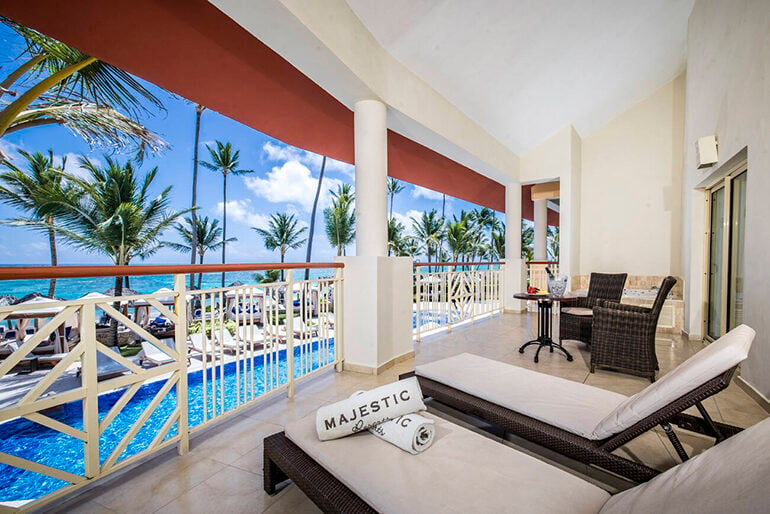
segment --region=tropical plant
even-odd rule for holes
[[[277,213],[272,215],[269,221],[267,229],[252,227],[263,239],[265,247],[269,250],[273,250],[278,249],[280,253],[280,262],[283,263],[285,259],[285,255],[289,249],[296,249],[305,244],[306,239],[300,239],[301,235],[307,230],[307,227],[298,227],[298,220],[293,214]],[[281,269],[281,280],[284,280],[284,271]]]
[[[26,225],[42,221],[46,224],[50,253],[51,265],[56,266],[58,262],[53,203],[62,196],[71,196],[76,194],[72,186],[62,181],[62,169],[66,164],[64,157],[59,166],[55,166],[53,153],[50,149],[47,156],[39,152],[32,154],[22,151],[18,152],[27,160],[27,168],[26,172],[5,159],[1,164],[9,170],[0,174],[0,200],[27,212],[30,217],[7,220],[9,224]],[[50,279],[49,284],[48,296],[53,297],[55,293],[56,279]]]
[[[482,230],[489,229],[489,235],[491,240],[493,231],[500,230],[501,224],[500,220],[497,218],[494,210],[485,207],[478,211],[474,211],[476,221]]]
[[[493,231],[492,234],[491,248],[494,254],[491,260],[505,259],[505,228],[503,224],[500,231]]]
[[[272,283],[277,282],[281,280],[281,270],[266,270],[264,274],[260,273],[256,273],[254,277],[257,282],[262,283]]]
[[[423,246],[427,259],[430,264],[432,256],[436,255],[439,247],[440,241],[444,235],[444,219],[438,213],[435,208],[428,212],[423,212],[419,219],[411,217],[413,231],[417,239]]]
[[[392,178],[388,178],[387,187],[387,191],[390,198],[389,205],[389,212],[388,219],[392,219],[393,207],[394,199],[395,195],[403,191],[407,187],[397,179],[390,177]]]
[[[206,147],[210,156],[211,162],[200,162],[201,165],[210,170],[221,174],[223,178],[223,220],[222,237],[225,242],[222,246],[222,264],[226,263],[227,221],[227,179],[229,175],[241,175],[254,173],[254,170],[239,169],[239,150],[234,150],[230,142],[224,143],[216,140],[216,150],[207,145]],[[222,288],[225,282],[225,272],[222,272],[221,281]]]
[[[184,253],[188,253],[194,248],[192,255],[198,257],[198,264],[204,264],[204,257],[206,252],[219,249],[225,243],[222,239],[222,229],[218,226],[219,222],[217,219],[210,220],[206,217],[193,219],[192,216],[184,219],[184,223],[180,222],[173,226],[183,242],[182,243],[172,242],[166,242],[165,245],[177,251]],[[202,284],[202,273],[198,273],[197,288],[200,289]],[[237,241],[237,238],[229,238],[226,242],[232,242]],[[192,282],[191,287],[196,287],[196,283]],[[192,230],[193,225],[197,227],[196,230]]]
[[[306,262],[310,264],[312,256],[312,247],[315,229],[315,222],[318,202],[319,200],[326,163],[326,156],[323,156],[321,167],[312,209],[311,214],[309,233],[306,256]],[[304,279],[309,281],[309,275],[310,269],[306,267]]]
[[[416,254],[416,249],[412,250],[414,241],[415,239],[405,233],[406,229],[405,226],[394,218],[388,219],[388,255],[403,256],[410,256]]]
[[[202,114],[206,107],[199,104],[195,104],[196,115],[195,120],[193,158],[192,188],[191,193],[191,227],[198,225],[197,220],[197,187],[199,159],[199,143],[201,122]],[[198,230],[191,230],[191,248],[197,248]],[[195,279],[194,273],[190,273],[190,284],[193,288]],[[196,258],[195,252],[191,252],[191,264],[195,264]],[[199,282],[198,287],[200,287],[200,273],[199,276]]]
[[[157,194],[151,193],[151,186],[158,173],[157,166],[140,178],[130,159],[124,165],[105,155],[106,164],[102,166],[83,157],[79,161],[81,168],[90,174],[85,179],[65,172],[62,177],[81,190],[81,194],[62,196],[52,203],[51,214],[59,221],[55,228],[68,244],[88,252],[97,252],[106,255],[118,266],[128,265],[134,258],[144,258],[151,255],[164,246],[161,237],[164,231],[173,225],[179,216],[189,211],[170,211],[170,185]],[[123,277],[115,277],[115,297],[121,296],[123,287]],[[112,319],[110,341],[114,344],[117,340],[117,320]],[[41,221],[37,226],[47,230],[48,225]],[[117,301],[113,307],[120,308]]]
[[[354,209],[354,205],[355,196],[351,186],[348,184],[340,184],[335,192],[330,190],[332,197],[332,205],[324,210],[324,216],[326,232],[330,245],[337,248],[337,256],[343,255],[345,248],[354,242],[355,236],[355,225],[356,221]]]
[[[547,248],[549,260],[555,261],[559,261],[559,235],[560,233],[559,226],[549,226],[547,229]]]
[[[522,246],[521,251],[521,257],[526,261],[530,261],[534,260],[534,228],[531,223],[524,219],[522,219],[522,231],[521,242]]]
[[[447,223],[445,234],[446,239],[451,261],[454,262],[459,262],[460,256],[468,252],[470,240],[470,236],[467,225],[463,221],[455,220]]]
[[[1,16],[0,21],[24,38],[26,48],[22,55],[26,59],[0,81],[0,98],[8,94],[16,99],[4,103],[0,115],[0,137],[22,129],[44,125],[57,124],[65,126],[92,145],[107,145],[112,148],[136,148],[138,160],[143,157],[146,147],[155,152],[169,147],[161,138],[141,125],[134,117],[137,112],[146,110],[145,103],[163,109],[161,101],[131,75],[126,72]],[[130,113],[125,115],[120,110]]]

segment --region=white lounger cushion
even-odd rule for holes
[[[566,307],[561,310],[561,312],[573,315],[582,316],[593,316],[593,310],[588,308],[578,307]]]
[[[767,483],[770,472],[770,418],[755,425],[683,463],[672,468],[648,482],[618,494],[611,498],[602,510],[602,514],[656,513],[669,512],[728,513],[732,514],[765,513],[770,510],[770,488]]]
[[[629,397],[620,394],[471,354],[465,353],[415,367],[416,375],[439,382],[477,397],[584,437],[591,438],[595,427]]]
[[[741,325],[732,330],[691,357],[680,365],[664,375],[657,381],[627,400],[597,425],[593,434],[593,439],[603,439],[630,427],[644,418],[708,381],[718,376],[746,359],[756,332],[746,325]]]
[[[365,432],[340,439],[322,442],[317,438],[314,414],[287,425],[285,432],[288,438],[376,510],[383,513],[503,512],[552,513],[597,513],[610,496],[607,492],[590,483],[548,464],[480,435],[431,415],[425,416],[435,420],[436,437],[432,446],[418,456],[412,455]]]

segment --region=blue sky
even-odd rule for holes
[[[271,213],[282,212],[296,214],[302,224],[308,225],[322,158],[318,155],[290,146],[210,110],[202,115],[200,160],[209,160],[205,145],[214,146],[215,141],[231,142],[240,152],[240,167],[256,172],[246,176],[228,177],[228,237],[237,237],[238,241],[228,245],[228,262],[279,262],[279,253],[267,251],[252,226],[264,227]],[[171,184],[173,209],[187,209],[190,203],[195,109],[192,103],[148,83],[149,88],[161,99],[167,110],[140,117],[140,121],[167,141],[172,148],[159,155],[146,158],[141,169],[146,171],[156,166],[160,169],[154,184],[158,191]],[[23,167],[24,161],[14,153],[17,149],[46,152],[50,149],[58,156],[67,156],[68,170],[75,172],[79,155],[103,161],[105,148],[91,149],[84,141],[62,126],[46,126],[19,131],[0,139],[0,149],[12,157],[17,166]],[[0,225],[0,264],[44,264],[50,262],[47,240],[44,235],[24,228]],[[317,218],[312,261],[332,261],[337,252],[329,245],[324,232],[322,210],[329,202],[328,190],[342,183],[354,183],[354,169],[351,165],[328,159]],[[394,199],[394,216],[407,226],[411,226],[410,218],[435,208],[441,212],[442,194],[407,183],[407,188]],[[199,216],[222,218],[222,176],[200,166],[198,184]],[[0,77],[4,77],[16,67],[15,60],[24,48],[21,40],[7,27],[0,25]],[[59,256],[60,264],[110,264],[109,260],[100,254],[87,254],[60,243]],[[188,262],[189,257],[166,248],[146,260],[146,264],[167,264]],[[447,217],[479,206],[447,196],[446,211]],[[15,218],[23,213],[0,202],[0,219]],[[306,249],[302,248],[287,253],[287,262],[304,261]],[[219,255],[207,255],[207,263],[219,262]],[[165,233],[165,239],[176,240],[175,231]],[[127,159],[128,155],[116,154],[119,160]],[[354,247],[348,247],[348,255],[354,255]]]

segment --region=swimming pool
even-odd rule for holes
[[[237,407],[239,390],[241,403],[265,393],[265,374],[271,390],[287,383],[286,349],[278,351],[276,366],[271,366],[271,356],[266,367],[262,355],[224,364],[224,375],[219,365],[206,371],[207,400],[204,406],[204,378],[202,369],[188,374],[188,412],[190,429],[204,422],[204,407],[209,419]],[[16,419],[0,424],[0,451],[79,475],[84,475],[84,442],[25,419]],[[0,464],[0,502],[31,500],[45,495],[69,484],[67,482],[10,466]],[[166,382],[162,380],[143,385],[100,436],[100,459],[103,464]],[[177,404],[175,385],[161,402],[118,459],[119,462],[148,448],[158,432],[174,411]],[[327,344],[311,343],[310,351],[294,347],[295,379],[335,360],[333,339]],[[62,409],[47,415],[53,419],[77,429],[83,429],[82,401],[63,404]],[[126,389],[121,389],[99,396],[99,418],[101,422]],[[175,424],[164,439],[176,436],[177,428]],[[249,370],[248,375],[244,373],[244,366]],[[245,377],[253,377],[253,383]],[[224,406],[220,400],[224,395]]]

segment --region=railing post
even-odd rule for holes
[[[82,305],[81,310],[80,328],[81,332],[81,342],[84,346],[82,376],[82,385],[85,390],[86,395],[83,401],[83,421],[86,434],[86,440],[84,445],[85,459],[85,476],[90,479],[100,475],[100,454],[99,441],[100,437],[98,407],[97,349],[95,314],[95,304],[90,302]]]
[[[471,290],[471,318],[472,324],[475,324],[476,299],[476,272],[474,269],[474,265],[471,265],[469,270],[470,274]]]
[[[335,324],[334,341],[336,360],[335,371],[342,372],[344,368],[344,319],[343,296],[343,281],[344,279],[342,267],[335,270],[335,277],[333,291]]]
[[[188,394],[187,345],[187,328],[188,324],[187,315],[186,282],[186,276],[182,274],[175,274],[174,279],[174,290],[176,294],[174,309],[177,319],[175,326],[175,344],[178,355],[177,367],[179,375],[177,383],[177,403],[179,410],[178,431],[180,438],[178,445],[178,455],[186,455],[189,451],[189,434],[188,419],[189,415]]]
[[[288,269],[286,275],[286,293],[284,297],[284,303],[286,307],[286,321],[287,343],[287,369],[288,395],[289,399],[294,397],[294,315],[293,292],[294,281],[293,280],[293,269]]]
[[[421,329],[422,325],[421,320],[422,286],[421,267],[417,267],[412,269],[414,270],[413,276],[416,300],[416,316],[415,320],[416,328],[416,341],[421,343]]]
[[[498,266],[497,279],[497,289],[496,293],[498,301],[498,309],[501,316],[504,311],[504,304],[503,291],[505,291],[505,264],[501,264]]]
[[[456,266],[447,267],[447,273],[446,277],[447,287],[447,292],[446,296],[448,316],[447,321],[447,332],[451,333],[452,329],[453,313],[452,309],[453,305],[453,281],[456,277]]]

